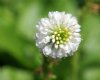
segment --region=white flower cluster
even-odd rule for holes
[[[81,41],[81,37],[79,31],[80,33],[80,25],[78,23],[77,19],[75,17],[68,13],[69,14],[65,14],[65,12],[61,12],[55,11],[57,12],[49,12],[48,17],[49,18],[42,18],[38,24],[39,25],[36,25],[37,30],[36,37],[36,46],[40,48],[44,55],[49,56],[53,58],[60,58],[69,56],[73,55],[73,53],[77,50],[79,45]]]

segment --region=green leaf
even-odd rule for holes
[[[89,68],[91,69],[86,69],[83,73],[83,80],[100,80],[100,68]]]
[[[62,11],[66,11],[66,13],[70,13],[76,16],[78,16],[78,9],[77,4],[75,0],[62,0],[60,1],[56,0],[55,4],[57,8],[58,12],[60,9]],[[62,7],[62,5],[63,5],[63,6]]]
[[[26,71],[22,70],[15,69],[10,67],[5,67],[1,69],[0,70],[0,80],[34,80],[34,78],[31,72]]]
[[[82,65],[86,64],[85,65],[87,64],[100,62],[100,53],[99,55],[100,51],[100,43],[99,45],[100,41],[100,29],[99,31],[100,23],[100,17],[97,15],[96,15],[89,13],[85,12],[87,13],[84,13],[82,20],[81,24],[82,22],[82,37],[83,41],[82,39],[81,49],[85,59],[83,59],[83,60],[84,63]]]
[[[0,29],[7,29],[5,30],[12,28],[12,26],[14,22],[14,18],[13,14],[8,8],[4,7],[0,7]]]
[[[1,31],[0,29],[0,38],[1,36],[0,43],[0,47],[1,47],[9,53],[9,55],[13,56],[20,64],[21,62],[21,65],[27,68],[32,69],[37,67],[38,66],[42,65],[42,56],[39,52],[35,45],[35,42],[32,42],[32,43],[24,39],[19,37],[18,35],[11,31]]]
[[[34,35],[35,37],[36,27],[36,23],[38,23],[38,19],[40,15],[40,12],[39,12],[41,8],[40,9],[41,5],[40,7],[39,3],[34,3],[30,4],[27,8],[26,6],[22,13],[20,17],[19,18],[17,28],[17,32],[20,34],[24,35],[27,39],[32,40],[33,40]]]

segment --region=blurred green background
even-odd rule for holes
[[[0,0],[0,80],[100,80],[100,0]],[[81,33],[82,41],[78,50],[74,55],[70,57],[64,58],[58,61],[55,60],[51,61],[49,60],[40,53],[38,49],[35,45],[35,34],[36,30],[35,26],[41,18],[45,17],[47,16],[49,11],[65,11],[66,13],[70,13],[77,17],[80,25],[81,25]]]

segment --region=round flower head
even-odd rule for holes
[[[76,18],[70,14],[68,13],[69,14],[65,14],[65,12],[61,12],[55,11],[57,12],[49,12],[48,17],[49,18],[42,18],[38,24],[37,26],[36,24],[37,29],[36,38],[36,46],[40,48],[44,55],[49,56],[53,58],[60,58],[69,56],[73,55],[73,54],[77,49],[79,45],[80,41],[81,43],[80,32],[79,34],[80,30],[80,25],[78,23]]]

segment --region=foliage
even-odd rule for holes
[[[100,53],[99,55],[100,49],[100,33],[99,28],[100,30],[100,1],[98,0],[0,0],[0,80],[100,80],[100,75],[99,77],[100,71]],[[40,18],[47,16],[47,15],[49,11],[64,11],[72,14],[77,17],[81,26],[81,33],[82,41],[80,45],[79,50],[71,57],[64,58],[60,60],[53,60],[49,58],[44,57],[35,45],[35,34],[36,30],[35,26]]]

